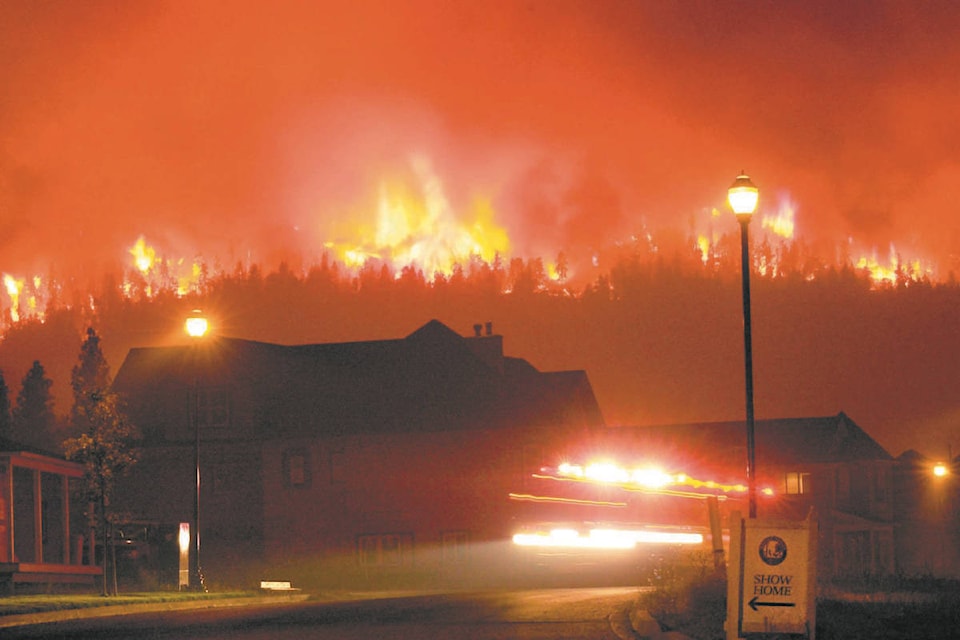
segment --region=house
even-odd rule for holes
[[[421,577],[490,576],[495,566],[512,567],[501,551],[513,527],[508,495],[543,464],[546,453],[603,426],[603,417],[584,371],[541,372],[522,358],[504,356],[502,339],[487,323],[465,338],[434,319],[402,339],[290,346],[219,337],[205,344],[131,349],[116,376],[113,387],[125,398],[130,416],[142,433],[141,460],[117,489],[120,506],[133,520],[154,525],[163,544],[174,545],[177,524],[195,522],[196,465],[200,470],[199,502],[202,568],[208,582],[251,584],[267,575],[296,576],[302,584],[396,583]],[[150,568],[162,583],[170,581],[174,565]]]
[[[117,491],[130,519],[154,527],[162,544],[174,547],[178,523],[195,525],[196,465],[200,468],[199,514],[204,574],[211,583],[250,584],[264,578],[296,578],[302,585],[391,585],[441,579],[461,584],[525,577],[529,559],[583,567],[585,559],[606,572],[577,530],[597,531],[602,543],[633,548],[617,535],[707,547],[734,510],[746,514],[745,425],[738,421],[654,426],[606,426],[585,371],[542,372],[523,359],[504,355],[502,337],[481,324],[465,337],[434,319],[401,339],[290,346],[219,337],[204,344],[132,349],[114,380],[143,436],[141,461]],[[846,414],[758,421],[754,432],[760,516],[803,520],[813,508],[820,522],[819,563],[821,578],[887,574],[896,571],[895,460]],[[672,486],[634,487],[623,483],[587,482],[561,463],[616,459],[625,465],[658,467],[670,473]],[[161,583],[174,581],[176,551],[169,551],[151,571]],[[558,542],[543,535],[575,536],[576,554],[557,553]],[[610,554],[608,566],[627,566],[651,548],[642,547],[624,564],[622,555]]]
[[[6,592],[13,593],[17,585],[38,585],[69,584],[92,585],[95,577],[101,575],[101,568],[92,564],[93,546],[86,506],[80,497],[83,469],[82,465],[0,437],[0,584]]]
[[[894,499],[895,460],[847,415],[841,412],[835,416],[761,420],[755,422],[755,447],[757,499],[757,517],[802,521],[813,508],[820,522],[818,569],[821,578],[890,574],[897,570],[894,549],[895,520]],[[723,517],[736,509],[746,516],[746,433],[743,421],[607,428],[590,455],[616,459],[627,465],[655,465],[672,473],[681,473],[687,485],[697,487],[696,491],[720,495]],[[645,493],[636,495],[637,509],[644,510]],[[705,511],[692,512],[706,524]]]
[[[960,458],[938,460],[930,459],[914,450],[909,450],[897,457],[895,502],[897,523],[896,548],[899,572],[909,576],[928,576],[942,578],[955,578],[960,575],[960,491],[957,484]]]

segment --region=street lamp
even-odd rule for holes
[[[201,513],[200,504],[201,481],[200,464],[200,392],[197,354],[200,342],[206,334],[208,329],[208,322],[200,310],[194,310],[185,322],[185,331],[191,339],[191,350],[194,373],[194,399],[193,414],[195,443],[194,454],[195,480],[194,505],[194,527],[193,538],[196,568],[193,574],[196,580],[196,589],[206,591],[200,556],[201,543],[200,534],[200,517]]]
[[[746,407],[747,470],[749,517],[756,518],[757,502],[755,456],[755,435],[753,389],[750,285],[749,281],[750,267],[748,233],[748,225],[757,207],[759,190],[742,170],[728,190],[728,201],[741,227],[741,257],[745,368]]]

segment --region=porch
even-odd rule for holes
[[[54,584],[93,585],[96,576],[101,575],[101,568],[93,565],[92,539],[82,487],[83,466],[47,454],[19,449],[18,444],[0,440],[0,557],[0,589],[12,594],[18,584],[43,584],[49,590]]]

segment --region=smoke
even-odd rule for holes
[[[378,187],[385,180],[406,179],[413,154],[429,156],[455,212],[468,211],[476,198],[487,198],[517,253],[552,258],[559,251],[588,253],[641,228],[681,228],[692,214],[722,206],[725,187],[740,168],[754,176],[764,193],[789,192],[799,205],[798,226],[809,239],[913,252],[946,265],[955,263],[960,242],[955,211],[960,130],[951,109],[960,91],[951,71],[960,61],[960,12],[952,4],[810,3],[735,11],[723,6],[688,4],[649,7],[633,2],[506,2],[491,8],[471,3],[413,2],[194,4],[155,2],[34,3],[16,0],[0,6],[0,59],[4,60],[0,136],[0,270],[25,275],[59,265],[62,271],[98,269],[127,259],[127,250],[140,234],[170,254],[206,256],[226,264],[313,252],[376,210]]]

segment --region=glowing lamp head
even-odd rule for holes
[[[194,310],[192,314],[185,320],[185,332],[192,338],[202,338],[208,331],[208,320],[203,316],[199,310]]]
[[[933,467],[932,471],[934,476],[939,477],[944,477],[948,475],[949,471],[947,465],[941,462],[937,462]]]
[[[749,220],[757,207],[759,194],[759,190],[742,170],[728,190],[728,202],[731,208],[738,218],[742,220]]]

